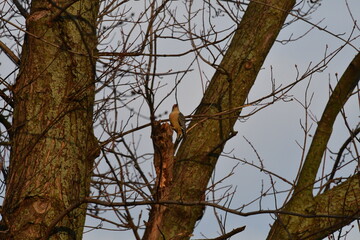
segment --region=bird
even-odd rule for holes
[[[172,111],[169,115],[170,122],[173,129],[177,134],[177,142],[181,137],[182,136],[184,140],[186,136],[186,128],[185,119],[184,115],[180,112],[178,104],[174,104],[172,108]]]

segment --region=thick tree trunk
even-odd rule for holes
[[[263,0],[259,1],[251,1],[227,51],[204,96],[195,114],[211,116],[227,110],[227,114],[199,121],[193,121],[190,126],[194,126],[179,149],[175,161],[173,180],[168,191],[168,199],[178,201],[191,202],[204,200],[206,188],[219,156],[227,140],[233,136],[233,127],[240,112],[239,106],[243,105],[262,65],[276,38],[289,12],[295,4],[294,0]],[[154,216],[157,212],[153,210],[149,220],[157,219],[156,228],[147,228],[146,231],[160,231],[158,239],[189,239],[193,231],[196,221],[203,216],[203,210],[202,206],[190,206],[172,205],[165,208],[159,216]],[[147,232],[144,239],[148,239],[149,234]]]
[[[20,71],[14,89],[15,104],[13,122],[13,134],[9,177],[7,181],[7,188],[3,211],[3,224],[6,229],[0,239],[39,239],[49,235],[54,239],[81,239],[82,235],[86,212],[86,205],[76,208],[59,221],[53,229],[48,228],[66,209],[78,202],[89,193],[90,178],[95,155],[91,154],[96,146],[95,138],[93,134],[92,121],[94,98],[95,70],[95,61],[93,57],[96,47],[96,22],[99,5],[99,1],[92,0],[68,1],[53,1],[33,0],[30,14],[26,21],[27,32],[23,46]]]

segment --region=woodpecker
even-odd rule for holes
[[[169,115],[170,122],[173,129],[177,134],[177,141],[182,135],[184,139],[186,136],[186,131],[185,118],[184,116],[179,110],[178,104],[174,104],[172,108],[172,112]]]

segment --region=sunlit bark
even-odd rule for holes
[[[48,228],[54,220],[70,206],[89,194],[89,187],[93,161],[95,156],[91,153],[95,146],[95,139],[93,133],[92,120],[94,99],[95,63],[93,56],[97,44],[95,25],[99,5],[99,1],[82,0],[69,3],[65,1],[51,1],[33,0],[30,14],[26,20],[27,32],[23,46],[20,69],[13,92],[15,102],[13,122],[13,142],[10,163],[10,173],[7,182],[7,189],[3,212],[3,226],[6,230],[0,239],[37,239],[51,236],[55,239],[81,239],[85,218],[86,206],[84,205],[72,211],[65,217],[52,229]]]

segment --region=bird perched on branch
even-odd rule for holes
[[[177,141],[179,140],[182,135],[184,139],[186,136],[186,131],[185,118],[184,116],[179,110],[178,104],[174,104],[172,108],[172,111],[169,115],[170,122],[173,129],[177,134]]]

